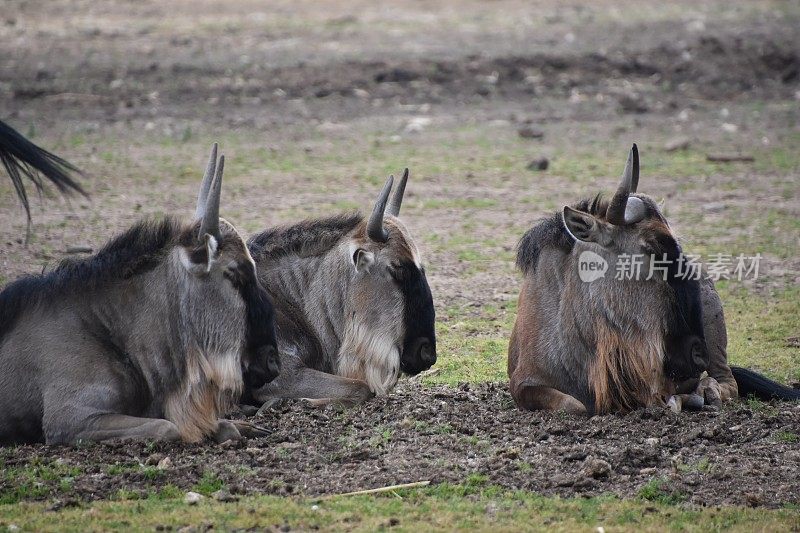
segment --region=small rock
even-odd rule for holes
[[[596,479],[605,478],[609,476],[611,472],[611,465],[607,461],[589,456],[584,462],[583,471],[586,476]]]
[[[173,462],[169,456],[165,457],[157,463],[157,469],[160,470],[165,470],[170,468],[173,466]]]
[[[733,133],[737,132],[739,128],[736,124],[730,123],[724,123],[720,126],[722,130],[728,133]]]
[[[703,211],[710,213],[716,213],[724,211],[726,208],[726,204],[723,202],[715,202],[711,203],[703,204]]]
[[[92,253],[94,249],[90,246],[86,245],[71,245],[66,247],[65,253],[69,254]]]
[[[752,507],[757,507],[764,504],[764,500],[760,494],[750,492],[750,493],[745,494],[745,498],[748,505]]]
[[[370,97],[370,93],[367,91],[363,89],[359,88],[354,88],[353,90],[353,94],[358,98],[362,99],[366,99]]]
[[[164,458],[165,460],[165,455],[160,453],[153,453],[146,458],[144,463],[149,466],[158,465]]]
[[[428,126],[433,122],[429,117],[414,117],[407,123],[404,129],[405,133],[418,133],[424,130]]]
[[[557,475],[552,478],[554,484],[559,487],[569,487],[574,485],[575,480],[566,476],[561,476]]]
[[[689,138],[685,136],[680,136],[671,139],[665,143],[664,148],[665,152],[672,152],[680,150],[685,150],[689,148],[691,142]]]
[[[642,468],[639,470],[639,474],[644,475],[651,475],[656,473],[657,472],[657,468],[653,467],[645,467],[647,468]]]
[[[526,126],[519,129],[518,133],[521,138],[534,139],[540,139],[544,137],[544,132],[536,128],[530,126]]]
[[[546,170],[549,166],[549,160],[545,157],[541,157],[531,161],[527,166],[527,169],[532,170],[538,170],[542,171]]]
[[[658,447],[660,444],[660,439],[656,438],[647,438],[646,440],[645,438],[645,443],[647,446],[654,447]]]
[[[625,94],[618,97],[618,102],[623,111],[629,113],[635,113],[639,114],[649,112],[649,107],[642,96],[634,93],[630,94]]]
[[[704,32],[706,28],[706,25],[704,21],[699,19],[695,19],[687,23],[685,27],[687,31],[692,32],[698,33],[700,32]]]
[[[203,496],[200,494],[189,490],[186,494],[184,498],[184,503],[191,505],[195,505],[203,499]]]
[[[7,526],[7,530],[10,531],[19,531],[20,527],[15,524],[12,523]]]
[[[222,502],[229,502],[238,501],[238,497],[235,496],[228,491],[223,489],[213,492],[212,497],[216,500]]]
[[[64,503],[60,500],[57,499],[52,502],[46,509],[46,511],[51,512],[55,512],[60,510],[64,508]]]

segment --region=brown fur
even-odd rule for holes
[[[180,388],[168,398],[166,406],[166,418],[176,424],[184,440],[188,442],[198,442],[215,431],[218,419],[230,409],[241,394],[243,386],[239,365],[224,365],[225,360],[217,361],[224,364],[215,364],[198,350],[192,350],[187,355],[187,374]]]
[[[638,332],[638,334],[625,337],[603,319],[595,319],[596,355],[590,367],[588,379],[595,397],[595,409],[597,413],[627,412],[642,406],[647,406],[664,403],[660,395],[663,378],[663,336],[658,333]]]

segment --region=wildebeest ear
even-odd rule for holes
[[[369,269],[374,262],[375,258],[373,253],[362,248],[351,249],[351,260],[356,272],[369,271]]]
[[[181,249],[181,261],[185,268],[191,273],[197,275],[207,274],[211,269],[217,253],[218,245],[216,238],[211,235],[206,233],[202,238],[197,239],[197,242],[190,247],[185,247]]]
[[[565,227],[570,234],[577,240],[596,243],[605,246],[609,244],[608,228],[606,224],[590,214],[572,208],[568,206],[564,206],[563,211],[563,220]]]

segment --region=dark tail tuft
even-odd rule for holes
[[[732,366],[730,367],[738,387],[739,396],[743,398],[752,395],[759,399],[765,401],[776,400],[800,400],[800,390],[791,388],[771,380],[751,370],[740,367]]]
[[[62,194],[77,192],[86,196],[85,190],[71,177],[69,173],[81,173],[76,167],[63,159],[37,146],[7,124],[0,120],[0,161],[11,179],[20,200],[25,210],[30,226],[30,207],[23,178],[27,178],[34,183],[37,191],[42,192],[44,183],[42,175],[59,189]]]

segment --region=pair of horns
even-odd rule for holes
[[[639,179],[639,157],[637,145],[634,143],[630,151],[620,184],[607,209],[606,218],[609,222],[615,225],[629,225],[640,221],[646,216],[646,207],[640,198],[629,195],[636,192]]]
[[[219,225],[219,210],[222,180],[224,165],[224,154],[217,159],[218,143],[213,143],[210,156],[203,179],[198,197],[195,215],[195,219],[201,219],[199,234],[199,238],[208,233],[218,240],[220,236]]]
[[[377,199],[367,225],[367,234],[370,239],[377,242],[386,242],[388,239],[388,233],[383,225],[384,215],[387,210],[387,201],[388,203],[388,214],[397,217],[399,214],[407,181],[409,176],[409,170],[406,168],[390,201],[389,196],[392,190],[394,180],[394,176],[390,175],[387,180]]]

